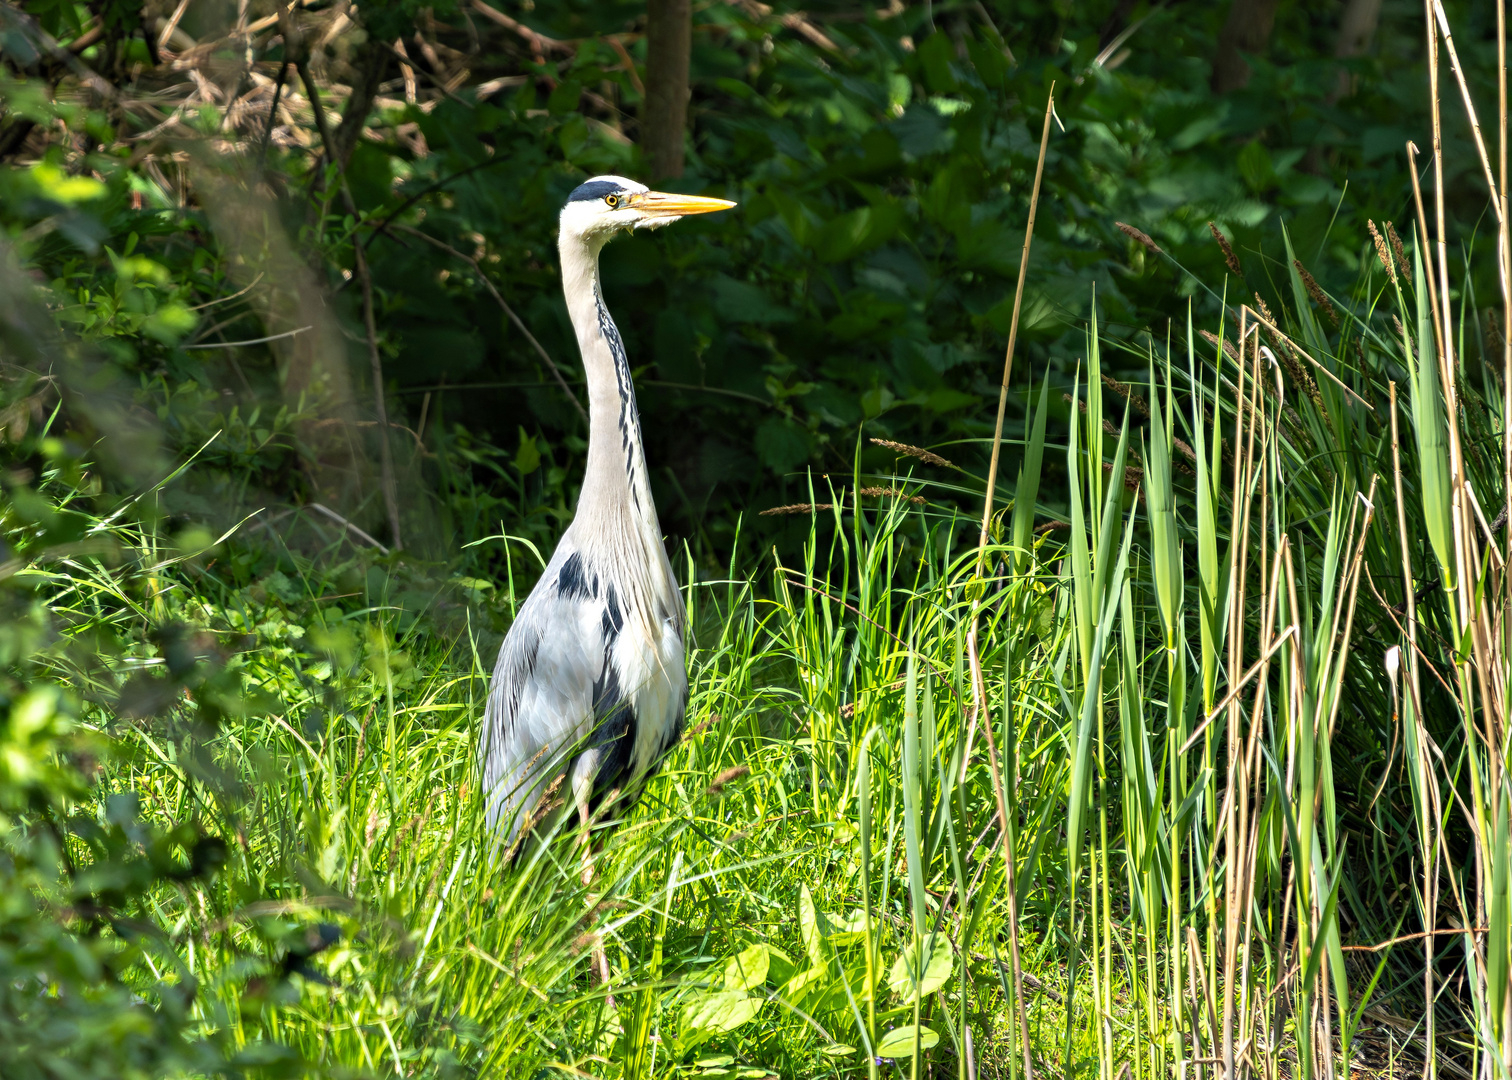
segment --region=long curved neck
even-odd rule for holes
[[[586,525],[609,524],[628,512],[636,521],[645,539],[661,548],[660,529],[649,486],[640,423],[630,368],[621,337],[604,301],[600,285],[598,258],[603,241],[595,242],[563,232],[559,244],[565,297],[584,363],[589,399],[590,430],[586,472],[576,519]]]

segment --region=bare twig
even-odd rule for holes
[[[316,512],[338,524],[368,545],[375,548],[385,555],[390,554],[390,549],[352,522],[333,510],[320,503],[308,503],[305,508]]]
[[[183,351],[229,348],[260,344],[293,337],[301,333],[311,330],[311,325],[292,330],[259,338],[240,341],[202,344],[194,344],[182,346]]]

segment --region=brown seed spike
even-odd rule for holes
[[[1163,254],[1162,250],[1150,236],[1137,228],[1122,222],[1115,221],[1115,226],[1121,231],[1154,254]]]
[[[1223,252],[1228,270],[1236,277],[1243,277],[1242,267],[1237,256],[1228,240],[1212,221],[1208,221],[1208,227]]]
[[[1336,328],[1339,324],[1338,316],[1326,295],[1313,277],[1299,259],[1294,259],[1293,263],[1303,281],[1304,287],[1316,305],[1321,308],[1331,323]]]
[[[927,450],[906,444],[878,438],[871,438],[869,442],[921,460],[928,464],[949,467],[954,467],[952,463],[939,455]]]
[[[807,513],[832,509],[832,504],[822,504],[800,503],[769,508],[759,512],[759,516],[771,516],[791,514]]]
[[[1399,272],[1402,277],[1410,277],[1410,267],[1405,255],[1404,248],[1392,222],[1386,221],[1386,232],[1398,266]]]
[[[716,797],[722,795],[725,787],[729,784],[749,774],[751,770],[746,766],[737,766],[726,770],[717,776],[707,789],[707,794]]]
[[[1377,251],[1378,259],[1394,284],[1398,280],[1396,270],[1388,251],[1385,240],[1373,220],[1367,220],[1368,227]]]
[[[1230,359],[1237,363],[1239,359],[1237,349],[1229,339],[1223,339],[1221,343],[1223,349]],[[1200,330],[1199,335],[1210,344],[1216,347],[1220,344],[1220,340],[1218,336],[1206,330]]]

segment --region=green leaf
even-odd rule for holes
[[[829,942],[836,945],[857,943],[864,939],[866,928],[866,914],[864,909],[856,907],[843,922],[837,919],[831,920],[834,925],[828,937]]]
[[[827,966],[819,965],[804,970],[784,983],[781,992],[783,998],[790,1002],[796,1003],[812,992],[817,984],[829,976]]]
[[[942,934],[935,938],[933,951],[929,956],[920,980],[916,974],[917,964],[915,950],[911,947],[904,950],[893,965],[889,975],[889,986],[902,997],[913,998],[916,982],[918,986],[917,992],[920,997],[928,996],[947,982],[953,969],[953,954],[950,943]]]
[[[765,944],[754,944],[727,960],[724,975],[724,990],[733,992],[737,991],[744,992],[763,985],[767,978],[770,961],[770,957]]]
[[[763,999],[750,997],[741,991],[723,991],[696,998],[684,1008],[681,1017],[685,1041],[691,1032],[726,1033],[746,1023],[756,1015],[764,1003]]]
[[[705,1068],[715,1068],[732,1064],[734,1060],[733,1056],[727,1055],[714,1055],[709,1057],[703,1058],[698,1060],[694,1063],[696,1067]]]
[[[828,920],[815,906],[809,887],[805,884],[801,887],[799,905],[800,933],[807,953],[814,966],[822,966],[827,963],[829,952],[826,946],[826,940],[833,929]]]
[[[929,1027],[909,1025],[894,1029],[885,1034],[875,1047],[876,1056],[891,1058],[903,1057],[913,1053],[916,1036],[920,1049],[930,1049],[938,1043],[939,1037]]]
[[[830,1057],[842,1057],[852,1055],[856,1053],[856,1048],[849,1045],[841,1044],[836,1043],[822,1048],[817,1052]]]
[[[792,959],[783,951],[771,945],[765,945],[768,961],[767,982],[774,986],[780,986],[788,982],[796,974],[798,970]]]

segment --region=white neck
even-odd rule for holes
[[[564,229],[558,241],[565,297],[585,367],[589,401],[590,429],[586,473],[573,526],[579,529],[621,531],[627,515],[643,539],[661,551],[661,533],[649,485],[643,449],[639,415],[628,360],[620,336],[601,294],[598,260],[604,238],[578,235]]]

